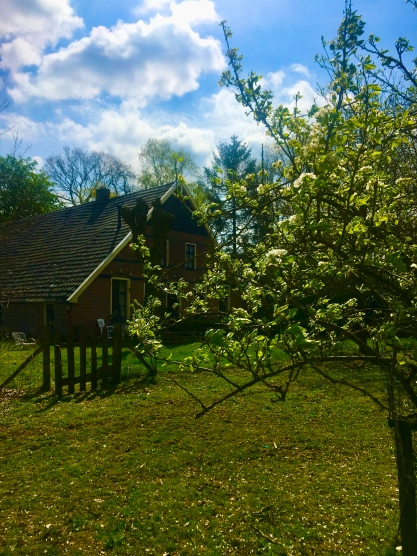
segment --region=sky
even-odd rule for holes
[[[221,142],[228,142],[233,135],[246,142],[258,157],[261,144],[268,140],[262,127],[255,124],[236,101],[231,90],[218,85],[221,72],[227,68],[226,50],[219,23],[225,19],[233,31],[232,46],[238,48],[243,56],[244,74],[254,71],[263,76],[263,83],[274,92],[275,103],[291,106],[295,93],[303,94],[301,108],[309,106],[317,95],[317,84],[326,85],[326,76],[314,61],[314,55],[322,53],[321,37],[334,38],[343,14],[344,0],[155,0],[2,0],[0,27],[0,103],[5,100],[10,104],[0,114],[0,156],[10,153],[16,140],[21,141],[21,152],[37,161],[41,167],[47,157],[58,152],[66,145],[105,151],[117,156],[139,170],[138,152],[149,138],[169,140],[174,148],[186,148],[194,154],[199,165],[209,165],[216,146]],[[407,37],[417,48],[417,12],[402,0],[354,0],[354,7],[366,23],[365,36],[373,33],[380,36],[383,47],[392,48],[397,37]]]

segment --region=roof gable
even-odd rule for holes
[[[159,196],[164,203],[172,194],[177,187],[172,183],[163,186],[110,199],[107,203],[93,202],[14,222],[0,228],[0,299],[7,300],[36,301],[68,301],[73,295],[84,284],[119,252],[131,239],[129,227],[118,218],[118,207],[125,205],[133,207],[139,197],[143,199],[150,205]]]

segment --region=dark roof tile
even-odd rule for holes
[[[107,203],[90,202],[85,204],[14,222],[0,227],[0,300],[43,301],[65,301],[77,288],[128,234],[130,230],[124,221],[118,229],[118,206],[135,206],[137,198],[142,198],[150,205],[157,197],[161,197],[174,185],[171,184],[110,199]]]

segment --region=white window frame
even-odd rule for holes
[[[130,284],[131,280],[129,278],[119,277],[116,276],[111,278],[110,291],[110,318],[113,318],[112,310],[113,304],[112,293],[113,287],[112,289],[113,280],[116,280],[123,281],[127,282],[126,303],[126,319],[127,321],[130,317]]]

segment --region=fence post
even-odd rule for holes
[[[97,389],[97,341],[96,337],[93,332],[93,334],[91,338],[91,390],[94,391]]]
[[[86,332],[84,328],[81,328],[80,331],[79,343],[80,361],[80,391],[86,391]]]
[[[43,352],[43,390],[48,391],[51,387],[51,380],[50,357],[50,338],[49,327],[45,326],[43,330],[42,340]]]
[[[112,376],[115,381],[119,383],[121,375],[122,351],[122,324],[117,324],[114,329],[113,334],[112,362]]]
[[[59,345],[54,345],[54,355],[55,377],[55,391],[59,398],[63,397],[62,396],[62,362],[61,349]]]
[[[103,388],[107,388],[108,384],[109,364],[108,366],[108,340],[107,335],[105,330],[102,335],[102,386]]]
[[[70,327],[67,332],[67,354],[68,376],[68,393],[73,394],[75,390],[74,381],[74,368],[75,370],[74,361],[74,338],[73,331]]]

